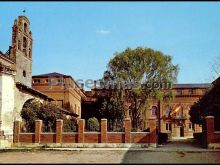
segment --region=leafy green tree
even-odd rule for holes
[[[36,100],[30,100],[25,103],[21,112],[21,116],[25,124],[25,128],[27,132],[34,132],[35,128],[35,120],[42,120],[43,124],[42,122],[43,131],[46,132],[54,132],[56,129],[56,120],[58,119],[62,119],[64,123],[64,130],[72,130],[72,131],[76,130],[76,121],[75,119],[71,119],[71,121],[68,121],[68,119],[66,119],[66,115],[60,110],[58,106],[52,103],[48,102],[46,102],[42,103]],[[73,124],[72,125],[72,126],[69,125]]]
[[[110,84],[111,89],[112,88],[116,87],[119,91],[123,93],[121,100],[131,103],[129,108],[131,113],[132,126],[136,129],[142,125],[142,115],[146,109],[147,101],[152,96],[157,98],[161,100],[169,93],[169,89],[165,90],[166,92],[161,88],[161,84],[168,83],[175,83],[178,71],[178,65],[173,65],[171,56],[163,54],[162,52],[147,48],[139,47],[135,49],[128,48],[124,51],[120,53],[116,52],[114,57],[109,61],[106,73],[107,73],[107,81],[105,76],[103,85]],[[157,84],[157,87],[153,87],[152,88],[153,84]],[[113,79],[115,81],[109,84]]]

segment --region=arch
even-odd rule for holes
[[[30,114],[32,110],[33,110],[35,109],[31,106],[30,106],[34,100],[35,101],[39,101],[39,104],[40,105],[42,104],[41,101],[40,102],[39,100],[35,98],[31,98],[31,99],[26,100],[23,105],[20,113],[22,122],[21,124],[21,128],[22,132],[33,132],[34,130],[34,124],[36,123],[31,122],[29,123],[30,120],[29,120],[32,114]],[[29,112],[27,113],[22,113],[24,112]],[[33,106],[36,107],[36,104]],[[24,111],[27,110],[29,111]],[[24,116],[21,115],[23,114]],[[31,124],[31,128],[30,126]]]

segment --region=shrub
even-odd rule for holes
[[[89,118],[87,122],[87,129],[90,131],[99,131],[100,129],[99,122],[97,118],[93,117],[91,118]]]
[[[63,121],[63,131],[66,132],[77,132],[78,131],[78,127],[77,124],[76,119],[72,119],[68,120],[66,119],[64,120]]]

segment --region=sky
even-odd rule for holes
[[[54,72],[70,75],[76,80],[81,79],[97,79],[101,78],[109,60],[114,57],[114,52],[121,52],[129,47],[133,49],[139,46],[151,48],[172,56],[172,64],[178,64],[180,69],[178,74],[177,83],[210,83],[215,75],[212,71],[212,67],[213,62],[220,54],[220,2],[0,2],[0,50],[5,53],[11,44],[12,25],[14,21],[19,15],[23,15],[23,10],[26,10],[25,15],[30,21],[30,26],[33,36],[33,58],[32,75]]]

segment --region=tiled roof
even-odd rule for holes
[[[196,83],[194,84],[175,84],[174,83],[173,88],[207,88],[212,84],[208,83]]]
[[[34,77],[65,77],[69,75],[67,75],[61,74],[56,72],[52,72],[52,73],[43,74],[31,76]]]
[[[40,97],[41,98],[46,99],[51,101],[55,100],[54,99],[39,91],[35,89],[29,87],[19,82],[17,82],[16,85],[17,88],[23,90],[24,90],[36,96],[36,95]]]

